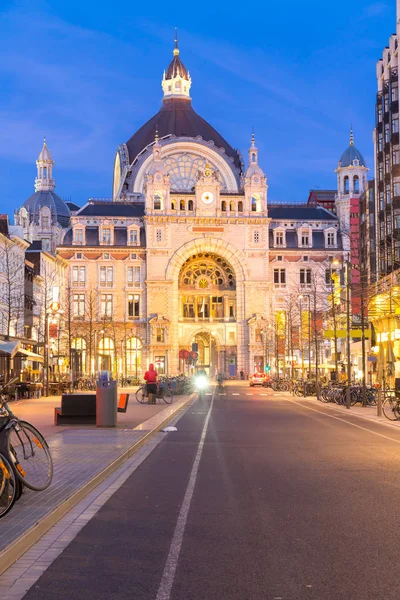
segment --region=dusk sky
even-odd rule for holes
[[[0,68],[1,180],[0,211],[11,213],[34,192],[35,164],[45,133],[55,162],[56,193],[81,205],[90,197],[110,197],[114,155],[119,143],[126,142],[139,127],[158,111],[162,99],[161,78],[172,57],[174,26],[178,27],[182,62],[191,72],[193,107],[246,157],[253,126],[261,164],[267,175],[270,201],[306,202],[310,187],[336,188],[334,169],[341,154],[348,145],[349,127],[353,124],[356,146],[364,154],[373,177],[373,154],[372,135],[376,86],[375,65],[395,28],[395,1],[369,3],[361,0],[322,3],[318,0],[275,2],[256,1],[247,3],[220,1],[216,3],[164,2],[100,2],[96,0],[20,0],[0,0]]]

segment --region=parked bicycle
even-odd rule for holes
[[[43,491],[50,485],[53,475],[53,462],[47,442],[38,430],[31,424],[18,418],[12,411],[7,402],[6,390],[16,380],[14,379],[0,390],[0,451],[12,466],[16,475],[22,484],[35,491]]]
[[[383,394],[382,411],[386,418],[392,421],[400,420],[400,395],[394,390],[383,390],[382,393]]]
[[[157,385],[156,399],[162,399],[166,404],[171,404],[173,400],[172,394],[167,385],[163,382],[159,382]],[[147,388],[144,383],[136,392],[136,399],[139,403],[143,404],[148,403],[148,397]]]

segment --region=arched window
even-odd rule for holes
[[[251,158],[252,162],[255,162],[256,161],[256,157],[255,153],[252,153]]]
[[[161,210],[161,202],[162,198],[160,194],[156,193],[153,198],[153,206],[154,210]]]
[[[238,212],[243,212],[243,201],[239,201],[238,204]]]
[[[172,201],[171,202],[171,210],[176,210],[176,204],[174,200]]]
[[[258,198],[255,196],[253,196],[251,200],[251,211],[254,212],[258,212]]]
[[[225,211],[227,210],[226,206],[227,208],[226,202],[224,199],[221,203],[221,211]]]
[[[136,377],[140,376],[142,371],[142,347],[141,340],[137,337],[132,337],[127,339],[126,344],[126,370],[128,375],[133,375]]]
[[[231,202],[230,200],[229,210],[231,211],[235,211],[235,204],[233,200]]]
[[[359,179],[357,175],[353,177],[353,188],[354,192],[358,193],[359,191]]]
[[[180,210],[183,211],[185,210],[185,202],[182,198],[182,200],[180,200]]]
[[[344,179],[343,184],[343,189],[344,193],[348,193],[349,191],[349,179],[347,175]]]
[[[108,337],[101,337],[98,346],[99,370],[111,371],[113,370],[114,354],[114,343],[112,339]]]
[[[46,178],[47,178],[47,167],[44,167],[43,170],[43,177]]]
[[[189,200],[188,203],[188,209],[189,211],[193,211],[194,207],[193,202],[193,200]]]

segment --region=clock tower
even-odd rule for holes
[[[196,202],[196,216],[216,216],[220,201],[219,195],[220,197],[221,184],[219,181],[217,172],[212,170],[210,164],[206,163],[204,170],[199,170],[197,183],[195,184]]]

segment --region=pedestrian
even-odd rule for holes
[[[148,397],[148,404],[156,404],[157,387],[157,383],[158,375],[155,369],[153,364],[149,364],[149,369],[145,373],[144,378],[146,382],[146,389]]]
[[[244,373],[242,369],[240,372],[240,379],[243,380],[244,380]]]

